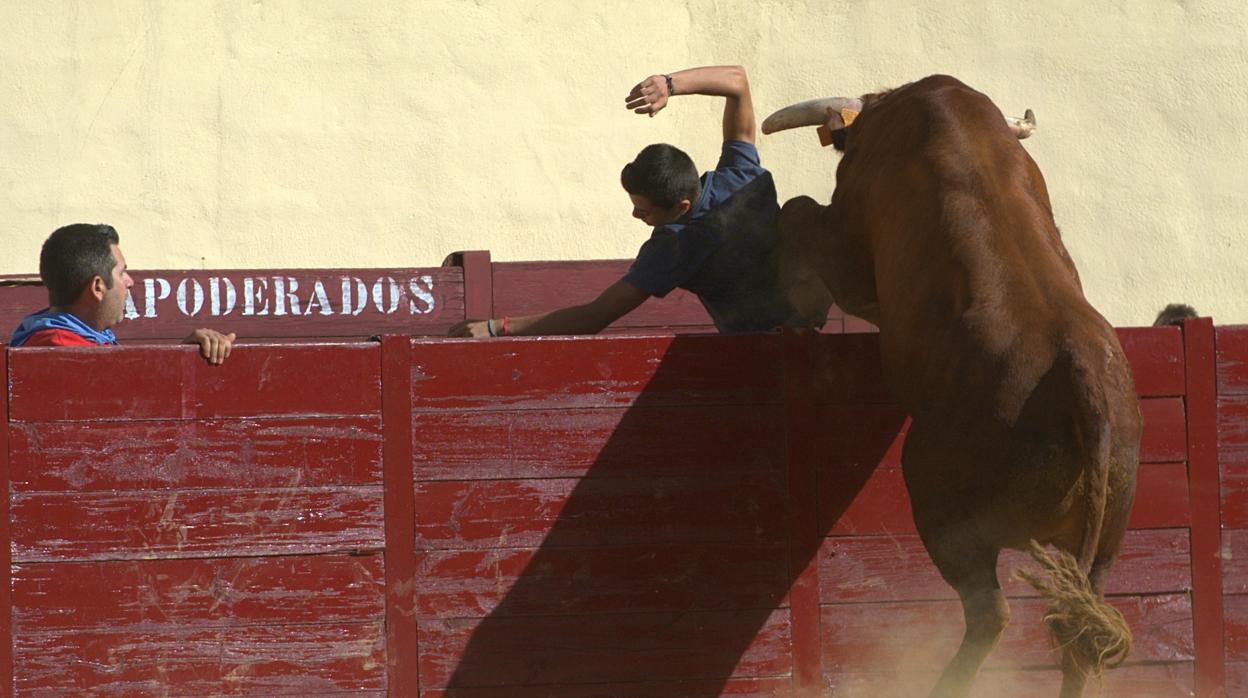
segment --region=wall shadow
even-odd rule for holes
[[[467,698],[490,696],[719,696],[737,679],[771,677],[752,684],[750,696],[787,693],[793,665],[787,596],[794,574],[818,554],[824,535],[841,518],[901,430],[904,417],[897,408],[871,410],[875,424],[864,430],[861,420],[828,419],[828,415],[853,405],[828,407],[829,395],[880,392],[874,336],[807,339],[807,361],[786,361],[780,380],[752,387],[771,398],[754,402],[699,398],[681,391],[691,385],[757,383],[754,378],[717,374],[715,338],[675,338],[646,387],[628,407],[618,409],[618,421],[569,493],[547,534],[500,599],[476,625],[449,673],[445,695]],[[805,520],[817,521],[818,535],[801,534],[795,507],[810,506],[817,498],[820,510]],[[837,353],[854,352],[853,361],[839,361]],[[794,470],[793,457],[808,461]],[[807,409],[809,419],[793,419]],[[819,495],[807,491],[813,481]]]

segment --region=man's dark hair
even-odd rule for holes
[[[43,244],[40,257],[39,271],[41,279],[48,290],[50,306],[64,306],[73,303],[84,286],[96,276],[102,277],[110,290],[113,284],[112,271],[116,263],[110,246],[119,244],[119,235],[113,227],[105,224],[71,224],[55,230]]]
[[[1192,306],[1184,304],[1168,304],[1158,315],[1154,322],[1154,326],[1174,325],[1178,326],[1182,326],[1185,319],[1199,317],[1198,313]]]
[[[645,196],[655,206],[667,209],[686,199],[695,204],[700,194],[700,184],[697,170],[691,158],[684,152],[670,144],[653,144],[643,149],[631,163],[625,165],[621,173],[621,184],[629,194]]]

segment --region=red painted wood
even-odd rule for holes
[[[781,405],[733,405],[725,406],[663,406],[647,408],[544,409],[482,412],[443,410],[412,414],[413,461],[417,480],[573,477],[636,477],[755,470],[777,471],[784,467],[784,414]]]
[[[442,336],[451,325],[464,318],[465,307],[463,270],[457,267],[436,268],[172,270],[134,271],[127,318],[114,328],[121,341],[152,340],[180,340],[199,326],[237,334],[243,341],[313,337],[364,338],[388,332]],[[24,316],[49,305],[43,286],[0,286],[0,333],[7,337]]]
[[[302,696],[339,691],[382,690],[386,687],[384,670],[384,632],[381,622],[339,623],[127,631],[73,630],[18,635],[15,649],[17,694],[82,694],[89,689],[92,695],[165,695],[276,694]]]
[[[11,517],[10,506],[11,478],[10,441],[11,423],[9,419],[9,393],[10,375],[8,358],[10,353],[0,338],[0,377],[4,382],[4,390],[0,398],[0,481],[5,489],[0,494],[0,694],[11,695],[14,687],[12,598],[11,571]]]
[[[1217,387],[1217,394],[1222,397],[1248,394],[1248,324],[1216,327]]]
[[[779,335],[743,335],[725,343],[720,337],[644,337],[515,338],[486,341],[472,340],[417,341],[413,349],[413,409],[558,409],[590,407],[725,404],[761,405],[779,403],[782,397]]]
[[[305,554],[355,550],[368,551],[381,550],[383,541],[381,486],[324,489],[280,488],[77,493],[35,493],[14,495],[12,503],[13,560],[19,562],[196,557],[246,555]]]
[[[1185,343],[1188,417],[1187,434],[1192,517],[1191,532],[1193,589],[1192,594],[1194,633],[1197,653],[1195,667],[1197,696],[1220,695],[1225,683],[1225,660],[1222,595],[1220,490],[1218,455],[1218,408],[1217,399],[1215,338],[1212,319],[1197,318],[1184,321],[1183,331]]]
[[[1248,661],[1248,594],[1232,594],[1224,597],[1225,623],[1225,651],[1226,659],[1230,661]]]
[[[622,545],[638,543],[751,543],[782,540],[786,537],[786,487],[781,474],[748,472],[709,478],[702,475],[634,479],[606,478],[419,482],[416,486],[416,544],[419,549],[461,549],[487,547]]]
[[[382,399],[385,441],[384,449],[385,477],[386,624],[387,672],[389,686],[399,694],[414,692],[419,683],[418,667],[419,657],[418,629],[415,616],[416,564],[413,528],[415,506],[413,494],[411,370],[412,362],[411,341],[406,337],[390,335],[382,338]]]
[[[776,678],[691,681],[654,682],[650,681],[606,684],[518,686],[459,688],[449,690],[433,689],[422,691],[420,695],[426,698],[601,698],[619,696],[631,698],[711,698],[717,696],[731,696],[735,698],[790,698],[794,695],[790,678]]]
[[[1101,698],[1190,698],[1194,690],[1192,662],[1173,662],[1164,664],[1128,665],[1108,671],[1102,681],[1092,681],[1085,691],[1085,695]],[[876,673],[857,672],[837,674],[833,679],[834,696],[851,698],[867,698],[877,696],[922,696],[927,694],[938,680],[939,672],[910,672],[897,668],[891,671]],[[1059,694],[1062,677],[1060,670],[1042,668],[1026,670],[990,668],[981,672],[971,690],[970,698],[1051,698]]]
[[[450,619],[421,624],[421,688],[447,688],[454,680],[454,686],[495,686],[561,684],[789,676],[792,672],[788,609],[773,610],[688,612],[673,614],[616,613],[604,616],[547,616],[492,619],[486,623],[475,619]],[[490,648],[488,654],[468,651],[470,642]],[[741,647],[741,638],[751,638]]]
[[[1157,398],[1141,400],[1140,404],[1144,420],[1144,432],[1141,445],[1140,458],[1142,463],[1182,462],[1187,460],[1188,453],[1187,446],[1186,419],[1183,400],[1179,398]]]
[[[493,304],[493,269],[489,250],[465,251],[452,253],[443,261],[443,266],[457,266],[462,268],[464,303],[464,314],[466,318],[479,319],[494,317]]]
[[[610,613],[624,608],[632,612],[766,608],[781,605],[789,589],[788,546],[771,543],[744,545],[714,544],[657,545],[646,543],[633,545],[584,548],[503,548],[418,552],[416,603],[421,620],[481,617],[496,611],[509,616]]]
[[[1248,594],[1248,529],[1228,529],[1222,530],[1222,542],[1221,555],[1223,566],[1223,593],[1227,595],[1234,594]]]
[[[924,600],[957,600],[956,592],[939,576],[917,535],[861,537],[832,537],[824,540],[820,553],[820,599],[822,603],[897,602]],[[1190,554],[1187,529],[1128,530],[1118,558],[1107,580],[1107,594],[1153,594],[1185,592],[1191,589]],[[1031,587],[1012,578],[1013,569],[1036,569],[1028,554],[1007,550],[1002,552],[997,574],[1003,589],[1012,597],[1035,596]]]
[[[1161,327],[1117,328],[1117,335],[1132,368],[1137,391],[1141,396],[1152,397],[1180,396],[1185,394],[1183,336],[1181,328],[1170,326]]]
[[[328,417],[185,421],[123,421],[92,423],[88,429],[81,423],[14,423],[12,427],[12,491],[17,492],[90,492],[187,488],[250,488],[359,486],[380,484],[382,436],[379,417]]]
[[[964,622],[960,603],[953,601],[895,603],[835,604],[822,606],[824,669],[829,677],[841,672],[881,670],[902,666],[914,671],[927,669],[938,672],[955,652],[963,634]],[[1109,602],[1122,611],[1133,631],[1135,643],[1130,663],[1191,660],[1194,656],[1190,601],[1186,594],[1112,597]],[[1040,599],[1012,599],[1010,622],[997,649],[989,656],[986,667],[1056,666],[1057,658],[1042,620],[1048,604]]]
[[[226,363],[215,367],[202,360],[194,347],[102,348],[33,348],[10,351],[10,418],[15,421],[174,419],[273,416],[302,414],[333,415],[377,414],[380,410],[380,381],[379,348],[374,344],[328,345],[236,346]]]
[[[792,581],[789,601],[792,611],[792,648],[794,689],[798,692],[814,692],[821,684],[821,664],[819,628],[819,604],[820,570],[816,553],[820,536],[818,512],[817,468],[821,460],[816,436],[823,431],[814,410],[815,395],[808,380],[813,365],[815,344],[813,336],[787,331],[783,334],[785,375],[784,379],[789,521],[790,573]]]
[[[1227,676],[1226,691],[1225,696],[1241,696],[1248,695],[1248,661],[1228,661],[1226,667]]]
[[[380,554],[242,558],[149,560],[21,564],[13,566],[13,628],[19,635],[76,629],[140,633],[158,630],[173,631],[255,625],[381,622],[384,606],[383,558]]]
[[[847,493],[838,479],[820,476],[820,509],[821,525],[833,535],[871,535],[915,533],[908,496],[899,468],[881,468],[873,472],[851,501],[846,501]],[[1170,528],[1187,526],[1191,515],[1186,490],[1188,476],[1186,466],[1179,464],[1144,464],[1138,471],[1136,497],[1129,524],[1133,528]]]

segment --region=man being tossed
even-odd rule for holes
[[[652,296],[662,298],[678,286],[696,294],[721,332],[767,331],[781,326],[821,328],[832,300],[821,284],[808,284],[809,275],[797,271],[799,256],[784,251],[776,229],[779,208],[773,178],[761,165],[755,144],[755,120],[746,73],[739,65],[692,68],[667,75],[652,75],[634,87],[626,99],[626,106],[639,114],[657,115],[674,95],[700,94],[725,97],[722,153],[716,168],[700,177],[689,155],[669,144],[648,145],[621,173],[621,182],[632,203],[632,216],[655,228],[627,273],[591,302],[530,316],[460,322],[449,331],[450,336],[473,337],[505,335],[596,334]]]
[[[128,273],[125,258],[120,249],[118,232],[111,226],[100,224],[73,224],[58,229],[44,242],[40,257],[40,276],[49,293],[49,307],[25,317],[10,339],[11,346],[97,346],[118,344],[111,328],[123,318],[128,291],[134,282]],[[224,334],[208,329],[196,329],[183,342],[198,345],[202,356],[211,364],[221,364],[229,355],[236,334]]]

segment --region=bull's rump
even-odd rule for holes
[[[1055,224],[1042,175],[989,99],[952,78],[935,76],[900,88],[865,110],[853,127],[832,203],[834,221],[863,230],[873,262],[880,313],[882,360],[891,388],[915,419],[902,461],[918,522],[974,524],[1008,547],[1022,547],[1032,538],[1051,540],[1070,550],[1085,537],[1087,521],[1105,511],[1106,531],[1115,549],[1131,503],[1141,423],[1130,371],[1112,328],[1088,303]]]

